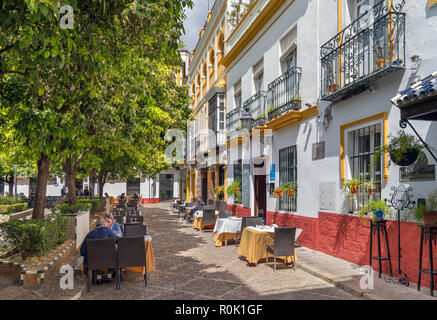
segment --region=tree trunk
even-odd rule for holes
[[[103,188],[106,182],[106,177],[108,173],[106,170],[101,170],[99,174],[97,178],[98,178],[99,193],[99,197],[102,198],[103,196]]]
[[[50,164],[50,159],[47,155],[41,154],[41,158],[37,163],[38,171],[37,175],[36,188],[33,211],[32,212],[32,219],[40,219],[44,218],[44,213],[46,202],[46,192],[49,172]]]
[[[9,196],[13,196],[14,194],[13,187],[14,189],[14,182],[13,178],[9,180],[8,179],[9,192]]]
[[[76,171],[75,166],[74,166],[70,157],[67,157],[65,162],[63,164],[64,174],[65,172],[66,183],[68,190],[68,194],[67,198],[70,205],[74,205],[77,203],[76,186]]]
[[[92,169],[89,174],[89,181],[90,181],[89,185],[89,189],[90,193],[89,198],[92,199],[94,198],[95,190],[95,184],[97,176],[96,169]]]

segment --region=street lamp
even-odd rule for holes
[[[16,164],[12,166],[15,168],[14,177],[14,182],[15,196],[17,196],[17,167],[20,166]]]
[[[241,116],[240,120],[242,125],[243,130],[244,129],[248,129],[246,130],[250,131],[252,127],[252,124],[254,120],[249,112],[249,106],[248,106],[244,108],[245,113]]]

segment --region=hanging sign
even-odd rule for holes
[[[270,181],[273,182],[275,181],[275,164],[273,164],[271,165],[270,174]]]

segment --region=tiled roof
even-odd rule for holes
[[[432,74],[428,76],[424,79],[417,82],[413,84],[409,87],[399,93],[398,95],[391,99],[392,103],[398,107],[403,107],[420,101],[428,98],[432,96],[437,96],[437,71]]]

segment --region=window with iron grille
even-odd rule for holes
[[[297,182],[297,155],[296,146],[291,146],[279,150],[279,184],[280,186],[286,183],[293,183]],[[297,211],[297,203],[296,199],[297,195],[297,189],[291,197],[287,192],[283,192],[283,196],[279,198],[279,209],[285,211]]]
[[[374,154],[381,144],[381,123],[358,129],[348,133],[349,145],[352,149],[349,158],[352,178],[361,178],[362,181],[368,181],[373,180],[375,187],[374,194],[369,194],[368,190],[364,190],[364,188],[360,187],[357,196],[359,209],[366,204],[370,200],[377,201],[381,199],[381,161],[372,161]]]
[[[240,191],[239,196],[234,196],[234,203],[237,203],[241,204],[242,202],[242,196],[241,198],[242,190],[242,160],[240,159],[241,160],[236,161],[233,166],[234,176],[234,180],[239,181]]]

